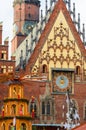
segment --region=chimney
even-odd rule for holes
[[[2,44],[2,30],[3,27],[2,23],[4,22],[0,22],[0,44]]]
[[[9,41],[9,37],[7,37],[4,41],[4,45],[8,46]]]
[[[15,56],[11,56],[11,60],[14,61],[15,61]]]

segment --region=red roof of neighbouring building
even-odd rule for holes
[[[73,130],[86,130],[86,123],[82,125],[81,125],[76,128],[72,129]]]

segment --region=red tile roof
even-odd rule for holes
[[[82,124],[84,125],[81,125],[78,127],[71,130],[86,130],[86,124]]]

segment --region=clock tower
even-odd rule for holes
[[[12,54],[20,44],[31,31],[34,26],[38,21],[39,23],[39,13],[40,1],[38,0],[14,0],[13,4],[14,12],[13,32],[12,48]]]

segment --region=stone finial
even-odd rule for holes
[[[68,1],[68,7],[70,13],[71,11],[71,0]]]
[[[73,3],[73,21],[75,21],[75,3]]]
[[[47,14],[48,7],[47,0],[46,0],[45,9],[45,13]]]
[[[53,0],[50,0],[50,7],[52,7]]]
[[[41,10],[41,22],[43,19],[43,10]]]
[[[83,24],[83,31],[82,29],[83,34],[82,39],[83,37],[83,41],[85,44],[85,24]]]
[[[78,13],[78,31],[80,34],[80,13]]]
[[[23,50],[21,50],[20,62],[20,68],[23,69]]]
[[[26,40],[26,58],[28,55],[28,40]]]

